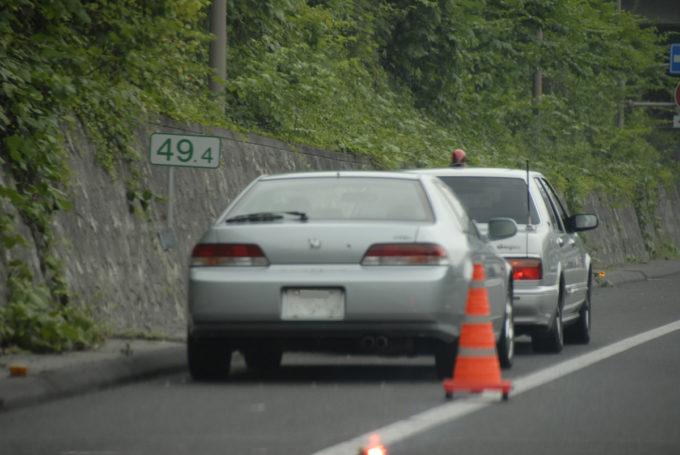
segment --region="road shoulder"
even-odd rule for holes
[[[0,411],[38,403],[47,400],[81,393],[157,375],[181,371],[186,367],[184,342],[110,339],[96,350],[40,355],[23,353],[0,356],[0,365],[3,371],[0,381]],[[10,366],[26,367],[26,376],[11,376],[9,370]]]

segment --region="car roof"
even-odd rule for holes
[[[260,176],[260,180],[294,179],[307,178],[339,178],[348,177],[371,178],[393,178],[409,180],[421,180],[423,176],[412,173],[413,174],[395,171],[364,171],[343,170],[339,171],[330,171],[304,172]]]
[[[408,170],[407,172],[420,174],[440,176],[457,176],[480,177],[492,177],[521,178],[526,181],[526,169],[492,168],[478,168],[472,167],[456,168],[452,168],[421,169]],[[530,175],[533,177],[543,177],[543,175],[536,171],[530,171]]]

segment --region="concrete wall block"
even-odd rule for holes
[[[674,186],[668,187],[661,186],[659,190],[659,195],[655,211],[656,222],[658,230],[654,232],[656,243],[661,248],[670,247],[680,251],[680,182]]]
[[[642,234],[635,211],[631,204],[620,205],[612,204],[611,197],[604,194],[593,194],[588,197],[584,206],[584,212],[596,213],[601,223],[597,229],[583,233],[586,242],[593,258],[595,267],[622,264],[633,260],[644,261],[649,260],[649,254],[645,248]]]

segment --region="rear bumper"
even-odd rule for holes
[[[328,330],[343,331],[342,327],[360,327],[362,323],[369,327],[377,323],[388,323],[410,327],[411,323],[423,323],[438,327],[457,328],[462,320],[467,296],[467,284],[459,273],[447,266],[419,267],[364,267],[357,265],[333,266],[294,266],[290,265],[253,268],[220,267],[208,268],[192,268],[190,272],[188,301],[189,317],[195,324],[231,324],[235,327],[241,324],[251,323],[261,327],[296,327],[305,330],[299,321],[282,321],[282,297],[285,290],[291,288],[330,288],[342,290],[344,297],[344,313],[342,320],[332,323],[323,321],[311,323]]]
[[[520,332],[527,332],[533,329],[543,329],[548,328],[552,321],[552,318],[555,313],[559,295],[559,290],[558,286],[540,286],[524,287],[516,286],[514,292],[514,321],[516,329]]]
[[[385,353],[412,354],[433,352],[437,342],[454,342],[459,334],[457,326],[427,322],[398,323],[384,322],[340,323],[298,322],[254,323],[194,323],[189,325],[189,336],[196,340],[221,342],[233,349],[240,349],[259,346],[272,346],[284,350],[317,351],[341,351],[346,352],[378,350],[377,341],[380,337],[385,344],[380,351]],[[366,341],[376,345],[367,348]]]
[[[449,330],[450,326],[427,322],[397,323],[381,322],[345,323],[296,322],[252,323],[193,323],[189,329],[190,335],[201,338],[277,338],[295,337],[312,338],[335,337],[353,337],[365,335],[378,335],[394,337],[412,337],[435,338],[448,342],[457,336],[457,331]]]

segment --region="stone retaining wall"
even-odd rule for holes
[[[67,145],[70,152],[71,181],[67,190],[74,205],[73,209],[55,216],[53,227],[61,240],[56,253],[64,261],[68,283],[76,302],[94,307],[98,318],[105,321],[115,333],[155,333],[166,336],[176,336],[184,333],[187,264],[190,250],[210,223],[247,184],[259,175],[310,170],[367,169],[371,167],[367,159],[349,154],[333,153],[306,147],[293,147],[278,141],[254,135],[239,135],[225,130],[185,125],[166,121],[140,128],[136,142],[141,158],[138,162],[118,167],[115,178],[108,174],[95,160],[94,148],[82,131],[67,133]],[[643,232],[658,243],[666,242],[671,250],[680,247],[680,187],[660,191],[656,224],[653,228],[642,226],[631,204],[616,206],[606,195],[592,195],[584,209],[600,215],[601,224],[598,230],[584,234],[598,268],[634,261],[647,261],[650,257]],[[206,134],[221,137],[222,165],[216,170],[176,168],[175,227],[176,247],[165,250],[158,234],[166,229],[166,200],[154,200],[145,212],[135,200],[131,205],[125,182],[135,171],[155,195],[165,198],[167,193],[168,168],[149,165],[147,157],[148,140],[152,132],[165,132]],[[8,261],[20,257],[34,269],[37,283],[41,278],[34,244],[26,248],[15,248],[0,255],[0,306],[6,302],[5,286]],[[20,225],[21,232],[30,240],[30,230]],[[0,183],[9,179],[0,172]],[[2,208],[10,214],[12,209],[5,204]]]

